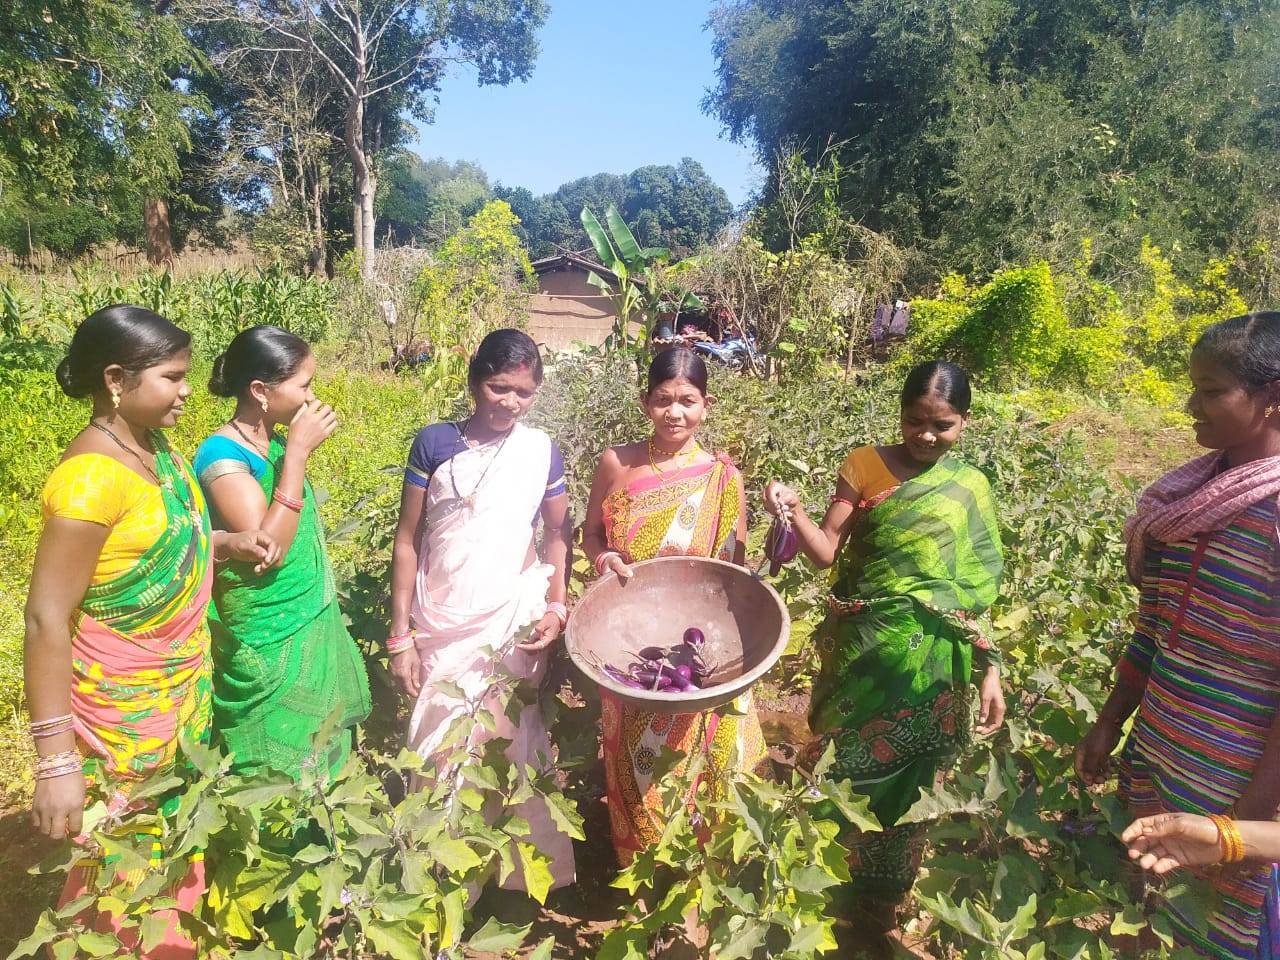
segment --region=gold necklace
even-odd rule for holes
[[[655,451],[673,458],[683,455],[679,452],[672,454],[657,448],[653,441],[649,439],[647,447],[649,464],[655,475],[659,477],[661,486],[664,486],[669,478],[674,476],[691,464],[693,459],[701,449],[699,444],[695,441],[693,447],[683,454],[688,459],[682,464],[677,464],[676,469],[669,474],[661,470],[657,465],[654,458]]]

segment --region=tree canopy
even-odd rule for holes
[[[507,201],[520,220],[522,233],[534,259],[554,254],[558,249],[584,249],[591,245],[579,219],[584,206],[600,211],[615,205],[643,245],[668,247],[677,256],[686,255],[710,240],[727,224],[734,211],[727,195],[694,159],[683,158],[678,166],[656,165],[640,167],[626,176],[602,173],[567,182],[551,193],[536,197],[526,188],[495,187],[495,195]]]
[[[765,161],[792,147],[814,157],[830,142],[840,143],[846,176],[841,202],[864,225],[929,250],[940,267],[980,271],[1038,256],[1062,263],[1078,254],[1081,237],[1092,237],[1098,265],[1133,256],[1145,235],[1187,261],[1246,247],[1265,235],[1263,224],[1273,221],[1280,175],[1275,158],[1280,139],[1280,5],[1272,1],[1206,0],[1132,4],[1118,0],[933,0],[887,5],[869,0],[740,0],[717,7],[710,21],[719,81],[704,102],[735,140],[753,143]]]
[[[24,254],[41,247],[62,255],[77,255],[92,245],[117,236],[139,237],[143,200],[153,192],[168,193],[182,177],[181,159],[192,155],[190,125],[204,115],[208,104],[200,94],[173,81],[197,69],[199,57],[174,19],[157,13],[154,4],[132,0],[49,0],[43,3],[0,4],[0,243]]]

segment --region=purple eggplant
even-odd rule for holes
[[[798,551],[799,545],[793,526],[788,519],[780,516],[775,518],[770,526],[765,543],[765,553],[770,562],[770,576],[777,576],[783,565],[794,559]]]
[[[667,655],[665,651],[658,647],[654,646],[649,646],[639,651],[637,655],[641,660],[648,661],[661,661],[665,659]]]
[[[702,646],[705,641],[705,636],[702,630],[696,627],[690,627],[683,633],[683,643],[696,649]]]

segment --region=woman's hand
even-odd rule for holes
[[[771,516],[790,516],[802,509],[799,497],[791,488],[776,481],[770,481],[766,487],[764,495],[764,509]]]
[[[532,629],[530,639],[516,644],[519,650],[529,653],[535,653],[547,649],[559,636],[562,630],[562,626],[559,616],[549,610]]]
[[[336,415],[329,405],[316,401],[303,404],[290,422],[286,450],[307,457],[317,448],[335,431],[337,426]]]
[[[217,554],[218,558],[224,560],[236,560],[255,564],[254,572],[259,574],[278,564],[282,556],[280,545],[272,535],[263,530],[252,530],[235,533],[226,532],[221,543],[221,549]]]
[[[32,807],[32,823],[43,834],[54,839],[77,836],[81,832],[86,790],[84,774],[78,771],[51,778],[37,780]]]
[[[625,563],[619,554],[613,552],[606,559],[601,569],[601,576],[608,572],[613,572],[623,581],[629,580],[634,574],[634,568]]]
[[[1217,827],[1207,817],[1180,812],[1159,814],[1135,820],[1123,833],[1121,839],[1128,845],[1130,858],[1136,861],[1144,869],[1159,875],[1180,867],[1202,866],[1219,862],[1223,854]]]
[[[1108,777],[1111,756],[1119,742],[1121,735],[1120,725],[1104,717],[1099,717],[1078,747],[1075,754],[1075,768],[1078,776],[1088,786],[1093,786],[1103,782]]]
[[[989,666],[985,672],[979,688],[979,712],[975,729],[977,733],[984,736],[995,732],[1002,724],[1006,712],[1006,708],[998,666]]]
[[[423,683],[423,669],[421,659],[415,647],[409,648],[391,656],[390,661],[390,671],[399,683],[402,690],[411,697],[417,698],[421,691]]]

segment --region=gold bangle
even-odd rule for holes
[[[1222,863],[1236,863],[1244,860],[1244,844],[1240,833],[1234,821],[1225,815],[1217,814],[1209,814],[1208,818],[1213,822],[1218,832],[1219,841],[1223,851]]]

